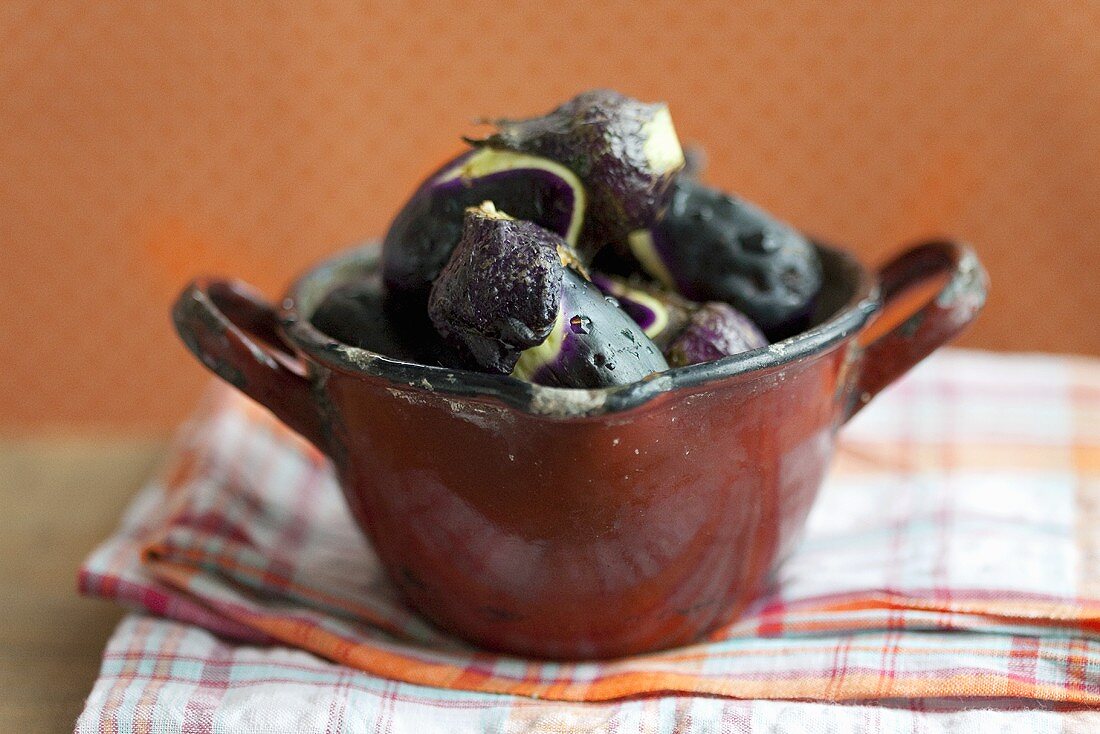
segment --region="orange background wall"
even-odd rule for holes
[[[418,178],[458,148],[458,136],[480,115],[534,114],[586,87],[604,85],[670,104],[682,139],[706,145],[709,181],[736,190],[812,232],[852,247],[873,263],[918,236],[949,232],[973,241],[989,266],[994,286],[988,310],[961,343],[998,349],[1100,352],[1100,77],[1100,2],[883,3],[795,2],[744,5],[725,2],[573,3],[554,13],[503,3],[289,3],[278,10],[251,3],[33,3],[8,1],[0,9],[0,432],[165,429],[187,412],[206,375],[175,341],[166,315],[170,301],[189,276],[202,272],[236,274],[275,296],[289,277],[316,259],[364,236],[378,235]]]

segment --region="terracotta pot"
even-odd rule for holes
[[[912,248],[872,275],[844,252],[821,246],[827,282],[815,328],[770,347],[708,363],[674,369],[638,383],[596,391],[540,387],[509,378],[405,363],[336,342],[310,325],[310,314],[330,288],[375,270],[376,250],[364,248],[322,265],[296,281],[278,310],[237,280],[198,280],[186,288],[174,308],[175,323],[186,345],[214,372],[259,402],[331,457],[354,516],[408,602],[439,625],[488,649],[564,659],[615,656],[685,644],[733,620],[755,596],[799,534],[832,456],[837,429],[874,395],[973,320],[984,301],[987,278],[971,249],[950,242],[930,242]],[[903,293],[938,277],[944,284],[932,299],[915,303]],[[885,312],[896,325],[872,336],[871,322]]]

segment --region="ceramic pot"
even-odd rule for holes
[[[572,659],[626,655],[688,643],[733,620],[761,590],[771,570],[788,553],[801,530],[829,464],[838,429],[874,395],[973,320],[984,301],[987,278],[970,248],[939,240],[914,246],[873,274],[842,251],[819,245],[827,282],[812,329],[769,347],[707,363],[674,369],[630,385],[594,390],[547,388],[504,377],[407,363],[339,343],[310,325],[311,314],[331,288],[377,271],[377,250],[367,247],[327,262],[298,279],[277,309],[240,281],[201,279],[185,288],[174,308],[174,321],[186,345],[216,374],[259,402],[330,457],[353,515],[408,603],[442,627],[486,648],[522,655]],[[942,286],[929,298],[914,301],[904,294],[936,280]]]

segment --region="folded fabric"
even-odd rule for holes
[[[194,626],[134,614],[123,621],[105,650],[102,670],[76,727],[78,734],[118,732],[273,734],[407,734],[485,732],[496,734],[598,732],[621,734],[717,734],[758,732],[812,734],[868,732],[1027,732],[1031,734],[1068,734],[1100,730],[1100,712],[1069,705],[1027,700],[915,699],[840,704],[739,699],[699,696],[646,696],[612,702],[572,703],[426,687],[379,678],[288,648],[230,643]]]
[[[1100,699],[1100,362],[1080,359],[947,351],[934,356],[880,398],[845,429],[838,460],[811,514],[803,543],[778,571],[774,587],[735,624],[691,647],[612,661],[562,664],[505,657],[475,650],[439,631],[402,606],[370,548],[352,524],[325,459],[260,409],[229,390],[216,389],[182,434],[167,468],[138,498],[117,534],[88,558],[79,580],[84,594],[111,597],[246,643],[272,642],[297,647],[380,678],[436,689],[580,702],[672,693],[740,698],[848,701],[951,697],[1017,698],[1092,705]],[[441,701],[458,694],[436,692]]]

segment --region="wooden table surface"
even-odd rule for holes
[[[62,439],[25,441],[0,441],[0,720],[0,732],[70,732],[96,675],[103,646],[124,611],[112,603],[78,597],[76,590],[76,571],[85,554],[113,530],[128,500],[153,469],[165,450],[162,441]]]

